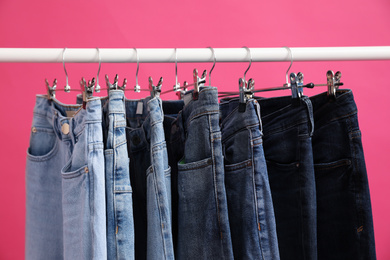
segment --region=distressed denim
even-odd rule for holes
[[[134,248],[134,229],[133,212],[132,189],[130,181],[129,168],[129,161],[127,149],[126,130],[125,98],[123,90],[110,90],[108,100],[103,108],[104,119],[103,117],[105,149],[104,153],[105,157],[106,202],[107,214],[107,259],[134,259],[135,255]]]
[[[303,96],[299,102],[292,102],[291,96],[262,99],[258,98],[261,109],[261,116],[263,124],[263,137],[264,149],[275,214],[280,257],[280,259],[303,260],[317,260],[317,237],[316,190],[314,172],[311,137],[314,131],[313,114],[311,103],[308,97]]]
[[[359,128],[356,104],[351,90],[337,90],[336,99],[332,100],[328,98],[326,93],[311,97],[314,111],[315,130],[312,141],[317,192],[317,207],[318,259],[349,259],[353,260],[376,259],[374,233],[369,188],[360,132]]]
[[[184,98],[186,104],[171,127],[170,149],[176,151],[173,155],[177,164],[178,174],[178,236],[176,250],[178,259],[233,259],[233,254],[230,231],[224,177],[224,171],[221,141],[221,134],[219,124],[219,109],[217,88],[211,87],[205,87],[200,90],[197,99],[193,99],[193,92],[188,92]]]
[[[71,140],[72,152],[70,159],[65,165],[61,171],[62,175],[62,198],[63,220],[64,246],[64,259],[107,259],[106,228],[105,178],[104,173],[105,168],[104,161],[102,125],[102,113],[101,100],[98,98],[92,98],[86,105],[86,109],[80,109],[69,121],[69,135]]]
[[[32,124],[30,140],[30,145],[27,152],[26,173],[26,223],[25,246],[25,259],[63,259],[64,255],[63,238],[62,184],[61,169],[70,158],[73,148],[71,135],[66,130],[71,119],[67,117],[67,112],[74,112],[80,109],[80,105],[65,105],[55,100],[51,101],[46,98],[46,95],[37,95]]]
[[[238,112],[239,100],[235,98],[222,100],[220,105],[221,119],[222,144],[225,166],[225,181],[228,205],[230,226],[233,246],[233,250],[235,259],[279,259],[279,254],[274,211],[263,148],[262,133],[262,128],[260,116],[260,107],[257,101],[253,99],[247,101],[245,112]]]
[[[126,135],[128,140],[127,145],[130,161],[130,175],[133,191],[133,202],[135,237],[135,251],[136,259],[174,259],[174,254],[172,236],[171,203],[171,178],[163,126],[163,121],[164,117],[160,98],[147,98],[142,100],[126,100],[126,116],[127,120]]]

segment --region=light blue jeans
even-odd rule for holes
[[[129,173],[129,161],[127,149],[127,143],[125,131],[126,126],[125,103],[124,91],[120,90],[110,90],[108,101],[103,107],[103,113],[104,115],[103,122],[105,137],[105,164],[106,190],[107,222],[107,259],[134,259],[135,255],[134,248],[134,230],[133,211],[132,190]]]
[[[27,152],[26,173],[26,223],[25,246],[25,259],[63,259],[64,254],[63,241],[63,222],[62,199],[62,184],[61,169],[70,158],[72,152],[73,144],[71,136],[68,131],[71,119],[66,117],[66,113],[71,113],[80,109],[81,105],[64,105],[56,100],[50,101],[46,98],[46,95],[37,95],[32,124],[30,140],[30,145]]]
[[[68,143],[72,147],[70,159],[62,169],[62,195],[64,259],[107,259],[106,228],[105,176],[103,171],[105,170],[103,148],[102,119],[102,113],[101,100],[98,98],[93,98],[87,104],[85,109],[80,109],[73,117],[69,119],[69,136],[72,141]]]

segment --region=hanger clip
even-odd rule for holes
[[[108,95],[110,90],[122,90],[124,91],[126,87],[127,83],[127,79],[125,78],[123,82],[123,84],[121,87],[118,83],[118,75],[117,73],[114,79],[114,82],[111,84],[109,81],[108,75],[106,73],[105,77],[107,89]]]
[[[298,95],[300,99],[303,95],[304,80],[304,76],[302,72],[298,72],[297,77],[296,83],[297,85]]]
[[[196,68],[193,71],[194,90],[193,93],[193,100],[197,100],[198,99],[198,95],[200,87],[203,87],[206,82],[207,71],[205,69],[203,72],[201,76],[199,78],[198,71]]]
[[[243,78],[240,78],[239,81],[239,98],[240,102],[239,107],[239,112],[245,112],[246,109],[246,105],[247,101],[253,97],[253,93],[255,81],[251,78],[247,83]]]
[[[54,79],[53,83],[53,87],[52,85],[51,87],[47,79],[45,79],[45,81],[47,89],[47,97],[49,100],[53,100],[51,99],[55,98],[55,93],[57,85],[57,79]]]
[[[336,99],[336,91],[341,84],[342,86],[342,82],[340,85],[341,72],[339,71],[336,72],[336,76],[332,70],[328,70],[326,73],[326,82],[328,86],[328,97],[332,99]]]
[[[177,96],[179,100],[183,100],[186,92],[187,92],[188,88],[188,84],[189,85],[187,81],[184,81],[183,85],[183,89],[179,89],[176,93]]]
[[[152,77],[149,77],[149,86],[150,94],[152,98],[157,97],[159,98],[161,93],[161,89],[163,80],[163,77],[160,77],[160,79],[157,85],[153,85],[153,81]]]
[[[95,86],[95,78],[93,78],[87,82],[83,76],[82,79],[80,81],[80,85],[83,92],[82,97],[83,95],[83,106],[84,110],[86,108],[86,104],[89,100],[89,99],[93,97],[93,94]]]

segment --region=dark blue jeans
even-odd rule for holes
[[[174,259],[174,251],[172,237],[171,212],[171,178],[163,126],[163,116],[161,101],[159,98],[147,98],[140,100],[126,100],[126,117],[127,123],[126,130],[127,144],[130,161],[130,177],[133,190],[133,204],[135,236],[135,259]]]
[[[252,99],[247,102],[245,112],[238,112],[239,99],[229,99],[221,100],[220,110],[221,116],[222,147],[223,151],[225,166],[225,181],[228,204],[229,218],[233,246],[233,250],[235,259],[270,259],[274,260],[279,259],[279,253],[274,212],[268,176],[266,163],[263,150],[262,129],[260,114],[260,107],[257,101]]]
[[[312,141],[317,192],[317,205],[318,259],[349,259],[353,260],[364,259],[376,259],[374,233],[369,189],[360,132],[358,122],[357,109],[351,90],[338,90],[335,100],[330,100],[325,93],[315,96],[311,98],[314,110],[315,129]]]
[[[176,249],[178,259],[233,259],[233,254],[228,216],[227,202],[224,181],[224,172],[221,142],[221,134],[219,124],[219,109],[217,88],[205,87],[200,90],[197,100],[192,100],[192,92],[187,93],[185,100],[191,100],[184,107],[171,127],[170,149],[176,151],[173,155],[177,164],[178,214],[178,235]]]
[[[263,128],[264,151],[266,160],[276,220],[277,233],[279,245],[280,258],[293,260],[302,259],[313,260],[317,259],[316,212],[316,196],[311,137],[314,130],[312,108],[309,98],[303,96],[300,103],[292,103],[292,96],[263,99],[259,98]]]

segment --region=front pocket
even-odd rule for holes
[[[33,126],[31,130],[30,143],[29,147],[27,151],[27,158],[33,161],[44,161],[49,159],[54,156],[58,149],[58,142],[55,134],[53,129],[38,127]]]
[[[72,161],[70,160],[63,168],[61,171],[61,172],[63,179],[69,179],[76,178],[84,174],[89,172],[88,165],[85,165],[81,167],[76,170],[70,171],[72,165]]]

